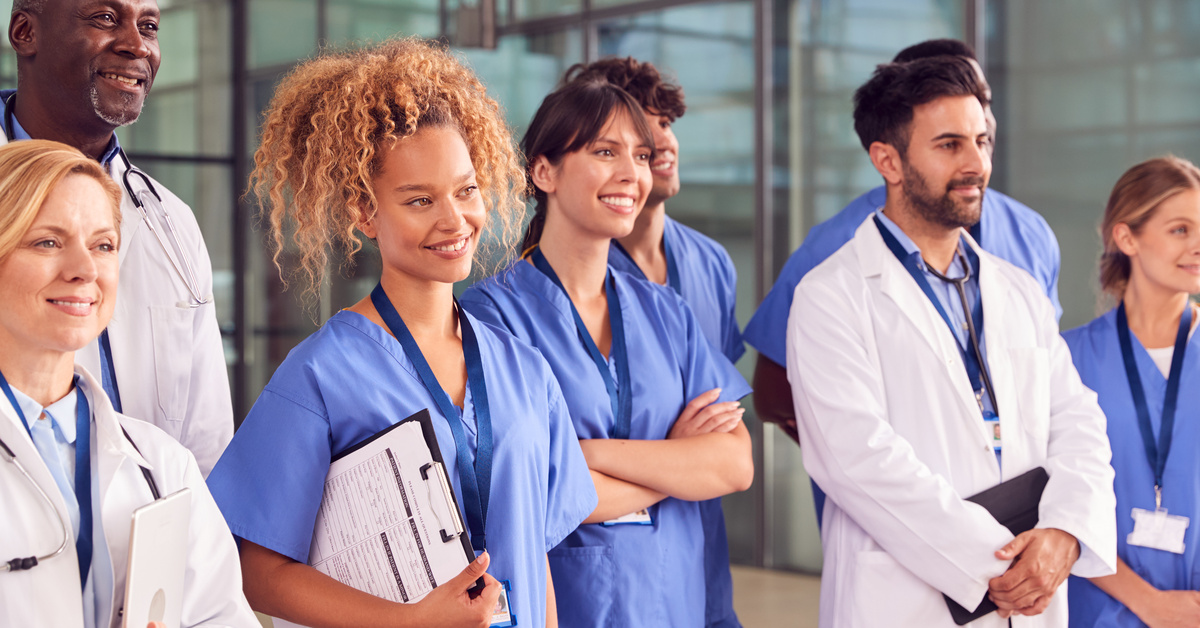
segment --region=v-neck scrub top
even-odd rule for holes
[[[1185,551],[1181,554],[1127,544],[1127,537],[1134,527],[1132,508],[1155,511],[1155,475],[1146,454],[1118,337],[1115,308],[1084,326],[1062,333],[1083,383],[1097,393],[1098,401],[1107,418],[1107,432],[1111,444],[1116,500],[1117,554],[1133,571],[1159,590],[1200,590],[1200,459],[1200,333],[1193,333],[1187,342],[1177,403],[1172,442],[1163,475],[1162,506],[1171,514],[1191,518],[1184,537]],[[1140,627],[1145,625],[1126,607],[1087,580],[1071,576],[1069,587],[1070,627]],[[1167,381],[1135,334],[1129,335],[1155,438],[1159,437]]]
[[[704,566],[704,533],[698,502],[667,498],[650,508],[653,525],[582,525],[549,554],[562,626],[642,626],[693,628],[705,625],[706,584]],[[630,439],[664,439],[687,402],[711,388],[722,388],[721,401],[737,400],[751,392],[745,380],[703,335],[691,310],[673,290],[612,270],[623,317],[633,396]],[[462,306],[484,322],[497,325],[538,348],[550,363],[561,384],[578,437],[588,439],[608,438],[615,419],[602,377],[580,339],[566,294],[526,260],[519,260],[501,274],[470,287],[461,298]]]
[[[330,460],[342,451],[424,408],[429,410],[441,452],[459,504],[463,503],[452,430],[397,340],[385,330],[357,313],[342,310],[291,352],[272,377],[207,481],[234,534],[306,564]],[[545,625],[546,554],[594,510],[598,499],[557,381],[545,360],[533,349],[509,335],[470,319],[480,345],[493,426],[494,450],[490,499],[486,525],[491,576],[512,582],[511,606],[522,627]],[[476,448],[476,422],[469,394],[462,415],[472,457]]]

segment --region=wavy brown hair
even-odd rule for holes
[[[1132,167],[1124,173],[1115,185],[1110,195],[1100,229],[1103,243],[1103,251],[1100,261],[1100,282],[1102,290],[1119,301],[1123,298],[1131,272],[1131,260],[1117,246],[1113,233],[1114,226],[1125,223],[1134,234],[1138,234],[1163,202],[1180,193],[1190,189],[1200,190],[1200,170],[1190,161],[1171,155],[1148,160]]]
[[[486,257],[502,262],[510,257],[523,214],[524,171],[499,105],[489,97],[480,81],[443,46],[410,38],[389,41],[373,48],[324,54],[297,67],[282,80],[265,114],[261,144],[255,154],[250,184],[269,223],[274,263],[283,275],[280,259],[289,231],[299,254],[298,276],[305,282],[305,297],[316,296],[332,250],[344,251],[348,260],[364,246],[357,227],[373,217],[377,206],[372,181],[390,147],[426,127],[448,126],[457,129],[465,140],[488,215],[480,246]]]

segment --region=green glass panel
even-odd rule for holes
[[[363,45],[384,40],[396,35],[434,37],[439,34],[438,0],[329,0],[326,6],[326,38],[333,46]]]
[[[248,66],[252,69],[290,64],[313,55],[317,48],[317,5],[315,0],[248,0],[249,10]]]

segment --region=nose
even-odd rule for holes
[[[457,233],[461,232],[466,224],[465,211],[465,207],[458,199],[454,199],[449,202],[443,204],[444,209],[438,219],[438,228],[443,231],[449,233]]]
[[[648,174],[649,161],[640,161],[636,152],[629,152],[621,156],[617,161],[617,166],[614,173],[614,178],[621,183],[636,183],[639,178],[645,174]]]
[[[114,48],[117,53],[133,58],[142,59],[150,57],[153,53],[155,44],[142,34],[136,19],[126,18],[115,31]]]
[[[986,176],[990,174],[991,166],[991,153],[987,144],[972,143],[970,147],[964,151],[964,160],[962,166],[962,174],[965,176]]]
[[[80,241],[71,241],[65,245],[64,255],[62,257],[62,276],[65,281],[73,283],[91,283],[97,280],[99,273],[99,269],[91,251],[86,244]]]

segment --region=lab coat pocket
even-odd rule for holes
[[[612,546],[594,546],[568,547],[563,544],[551,551],[548,556],[557,602],[559,619],[561,626],[614,626],[619,614],[615,610],[615,594],[614,583],[616,572]]]
[[[944,602],[943,597],[901,565],[889,554],[883,551],[866,550],[858,552],[855,564],[854,580],[847,614],[850,620],[846,625],[850,628],[876,628],[880,626],[928,626],[944,624],[949,621],[949,612]]]
[[[1048,349],[1040,347],[1009,348],[1010,363],[1014,382],[1013,390],[1017,391],[1017,419],[1024,430],[1033,438],[1033,442],[1044,443],[1048,437],[1050,408],[1050,374]]]
[[[153,343],[155,388],[159,410],[169,423],[162,425],[173,437],[179,438],[187,407],[193,347],[193,327],[195,315],[200,309],[151,305],[151,335]]]

